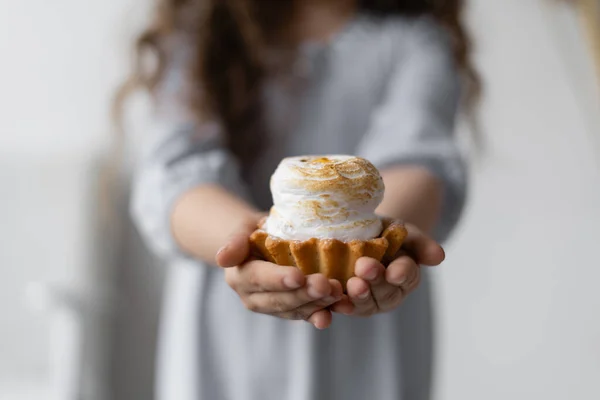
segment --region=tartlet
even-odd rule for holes
[[[354,266],[357,259],[364,256],[373,258],[386,264],[397,254],[407,234],[403,222],[377,217],[375,210],[383,198],[385,188],[379,170],[368,161],[360,157],[336,155],[332,156],[310,156],[286,158],[280,163],[271,179],[271,188],[274,204],[268,217],[262,220],[250,238],[253,255],[280,265],[297,267],[305,274],[321,273],[330,278],[339,280],[345,289],[346,282],[354,275]]]
[[[403,223],[396,220],[382,219],[383,231],[378,237],[368,240],[353,240],[346,242],[335,239],[312,238],[307,240],[286,240],[268,234],[263,228],[265,220],[261,221],[257,230],[252,233],[250,240],[253,255],[279,265],[297,267],[306,275],[320,272],[329,278],[339,280],[345,291],[346,283],[354,274],[354,266],[359,257],[369,257],[381,261],[385,265],[391,261],[399,250],[407,234]]]

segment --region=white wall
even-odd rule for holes
[[[51,323],[47,315],[35,313],[24,303],[24,289],[29,281],[53,282],[82,294],[89,301],[110,278],[111,271],[97,239],[98,205],[98,163],[105,154],[112,132],[108,116],[110,99],[118,81],[123,77],[127,64],[126,45],[139,22],[146,14],[148,2],[112,0],[92,1],[0,0],[0,399],[32,398],[50,398],[46,388],[51,371],[48,361]],[[45,397],[33,395],[41,390]]]
[[[598,246],[600,217],[600,98],[591,76],[591,64],[584,56],[573,17],[566,9],[545,1],[506,0],[499,2],[480,0],[474,3],[471,19],[478,36],[478,60],[484,74],[486,97],[483,107],[483,129],[489,148],[482,163],[474,168],[470,204],[461,228],[450,246],[447,263],[438,272],[438,316],[440,327],[438,338],[440,353],[438,399],[549,399],[600,399],[600,321],[597,317],[600,307]]]

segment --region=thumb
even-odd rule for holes
[[[406,224],[408,234],[402,247],[420,264],[428,266],[435,266],[441,264],[445,258],[445,253],[442,247],[434,240],[426,235],[414,225]]]
[[[229,238],[224,246],[220,248],[216,254],[215,259],[218,266],[225,268],[230,268],[241,264],[250,256],[250,246],[249,239],[256,226],[256,223],[243,224],[242,228],[232,235]]]
[[[228,241],[217,253],[215,258],[217,263],[220,267],[227,268],[233,267],[243,263],[249,255],[250,248],[248,235],[240,233],[230,237]]]

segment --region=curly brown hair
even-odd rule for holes
[[[166,39],[174,35],[183,35],[194,43],[196,58],[189,66],[190,78],[202,88],[202,95],[190,100],[190,106],[198,116],[217,118],[223,126],[228,138],[228,144],[233,153],[243,159],[256,152],[257,137],[261,132],[261,105],[259,98],[261,84],[267,72],[264,54],[273,45],[292,44],[286,28],[295,17],[295,0],[159,0],[154,20],[149,27],[138,39],[136,45],[136,61],[133,74],[119,92],[116,103],[118,108],[128,93],[140,87],[153,91],[161,80],[167,56]],[[380,15],[398,14],[414,16],[429,15],[436,19],[447,31],[451,39],[455,59],[462,72],[468,89],[466,98],[467,106],[478,96],[480,86],[478,76],[470,61],[471,44],[461,20],[464,5],[462,0],[357,0],[358,11]],[[149,53],[157,59],[154,70],[147,71],[143,62]]]

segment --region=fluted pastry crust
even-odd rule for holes
[[[354,266],[357,259],[364,256],[373,258],[385,264],[392,260],[400,248],[407,234],[404,224],[397,220],[383,219],[383,232],[376,238],[368,240],[354,240],[346,242],[335,239],[321,239],[313,238],[301,241],[297,240],[285,240],[270,235],[261,228],[265,220],[260,223],[257,230],[251,235],[250,240],[252,251],[255,256],[282,266],[296,266],[305,274],[321,273],[330,278],[339,280],[345,290],[347,281],[354,275]]]

